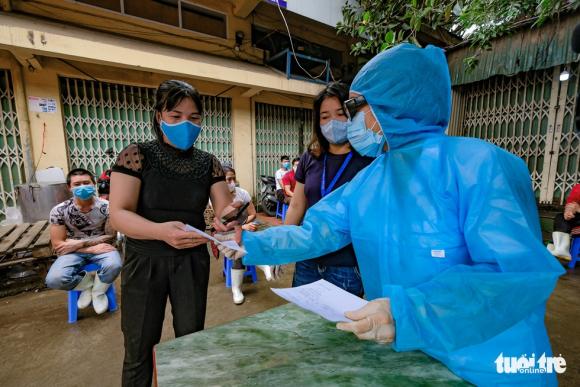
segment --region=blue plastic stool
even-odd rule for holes
[[[576,236],[572,241],[572,245],[570,251],[571,257],[572,257],[571,261],[568,266],[570,269],[574,269],[577,261],[580,261],[580,236]]]
[[[78,308],[77,304],[81,291],[70,290],[68,293],[68,323],[76,323],[78,315]],[[114,284],[111,284],[106,293],[108,300],[108,312],[115,312],[118,308],[116,301],[116,297],[115,293]],[[82,267],[82,270],[89,272],[97,271],[100,267],[96,264],[89,264]]]
[[[223,272],[226,278],[226,287],[231,289],[231,272],[233,264],[233,261],[225,257],[224,258],[224,267]],[[257,282],[257,276],[256,267],[252,265],[247,265],[245,270],[244,276],[248,276],[252,278],[252,282],[255,283]]]
[[[284,222],[288,208],[289,207],[288,204],[277,202],[276,218],[280,217],[282,220]]]

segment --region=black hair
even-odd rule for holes
[[[292,160],[292,165],[296,162],[298,161],[299,163],[300,159],[300,158],[297,157]]]
[[[184,98],[191,98],[196,105],[201,116],[203,108],[201,97],[198,91],[191,85],[183,81],[177,80],[167,80],[160,84],[156,91],[155,102],[155,113],[161,113],[165,110],[170,111],[174,109]],[[153,117],[153,127],[155,135],[160,142],[163,142],[163,135],[156,117]]]
[[[312,154],[316,157],[320,157],[320,155],[328,151],[330,146],[328,140],[323,135],[320,126],[320,109],[323,101],[327,98],[336,96],[341,104],[348,99],[349,89],[346,84],[339,82],[331,82],[315,97],[313,105],[313,124],[312,137],[307,149]]]
[[[71,182],[71,178],[74,176],[81,176],[88,175],[90,178],[93,184],[95,184],[95,178],[93,173],[85,169],[81,168],[76,168],[68,172],[66,177],[66,181],[68,186],[70,186]]]
[[[289,156],[284,155],[284,156],[281,157],[280,161],[283,162],[285,160],[290,160]]]

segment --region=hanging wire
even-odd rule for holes
[[[302,69],[311,79],[315,80],[320,79],[321,76],[326,72],[328,65],[328,61],[325,61],[325,63],[324,67],[322,71],[318,76],[314,76],[309,73],[301,64],[296,54],[294,46],[292,37],[289,29],[288,24],[280,6],[279,1],[281,0],[275,0],[279,11],[281,15],[285,25],[288,35],[290,42],[291,48],[294,58],[300,69]]]

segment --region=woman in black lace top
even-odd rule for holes
[[[210,197],[217,215],[232,201],[220,162],[212,155],[197,149],[193,145],[201,129],[202,108],[201,99],[196,89],[183,81],[164,81],[157,90],[154,122],[153,127],[157,139],[151,142],[131,144],[120,153],[111,175],[110,212],[111,221],[119,231],[127,236],[126,255],[122,271],[122,327],[125,343],[125,355],[123,373],[123,386],[150,386],[152,375],[152,349],[160,341],[166,304],[168,296],[172,306],[173,324],[176,337],[203,330],[210,265],[206,239],[193,232],[187,232],[184,228],[186,224],[205,230],[204,211]],[[216,221],[213,225],[224,232],[220,223]]]

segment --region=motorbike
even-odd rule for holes
[[[275,178],[271,176],[261,175],[260,178],[262,185],[260,192],[259,201],[262,211],[266,214],[271,217],[275,216],[278,202],[276,196],[276,187]]]
[[[107,200],[109,199],[110,187],[110,176],[111,170],[105,170],[98,179],[97,182],[97,187],[98,193],[100,198]]]

